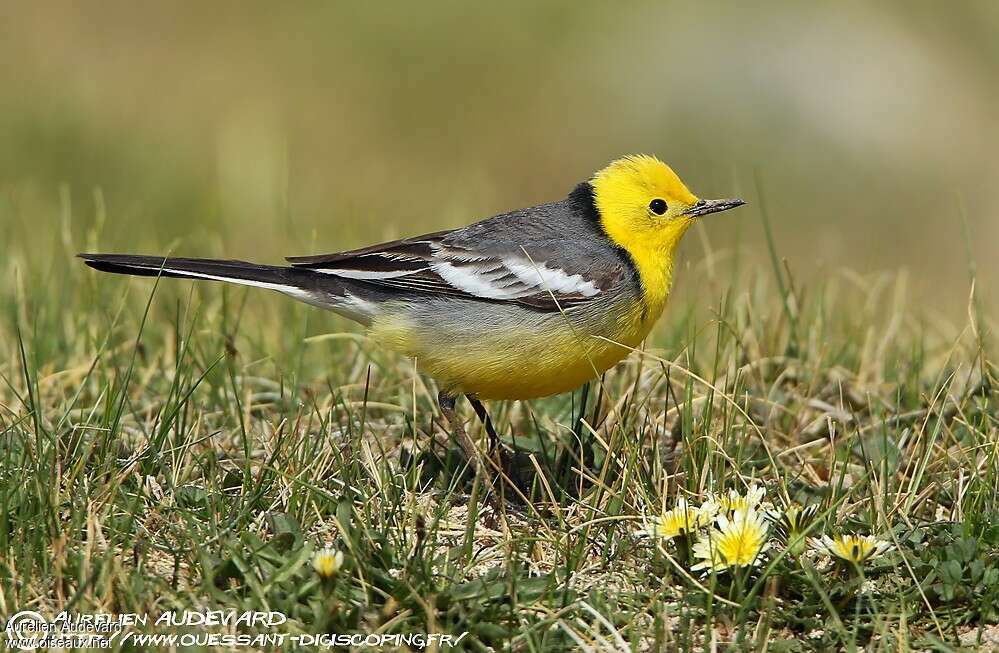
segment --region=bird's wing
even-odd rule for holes
[[[601,297],[623,281],[629,273],[626,263],[610,249],[588,235],[570,234],[568,238],[557,236],[543,225],[533,224],[522,231],[515,228],[517,220],[506,220],[487,228],[484,224],[448,232],[440,232],[351,251],[317,256],[289,258],[291,265],[405,294],[418,293],[466,298],[484,301],[514,303],[544,311],[567,310]]]

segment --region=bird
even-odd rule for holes
[[[671,288],[678,244],[685,233],[701,217],[744,205],[740,199],[705,200],[694,195],[667,164],[651,155],[630,155],[615,160],[572,189],[564,199],[496,215],[462,227],[335,253],[286,258],[290,265],[278,266],[241,261],[120,254],[79,253],[86,265],[110,273],[226,282],[274,290],[363,324],[374,341],[417,360],[419,367],[439,384],[439,407],[454,428],[456,398],[465,396],[486,428],[493,445],[498,437],[482,402],[492,400],[527,400],[571,391],[610,369],[645,339],[664,310]],[[462,445],[467,451],[471,446],[461,431]]]

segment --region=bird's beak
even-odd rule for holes
[[[736,199],[703,200],[700,200],[684,213],[684,215],[695,217],[701,216],[712,213],[724,211],[741,206],[745,204],[744,200]]]

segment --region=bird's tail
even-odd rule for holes
[[[234,260],[194,259],[136,255],[83,253],[78,255],[88,266],[101,271],[122,274],[156,277],[167,277],[219,281],[274,290],[311,304],[336,311],[363,322],[371,316],[357,315],[351,306],[357,299],[349,295],[343,281],[332,276],[298,268],[266,265]]]

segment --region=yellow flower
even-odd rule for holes
[[[819,506],[814,503],[804,507],[796,503],[792,503],[782,511],[774,511],[768,515],[770,519],[774,524],[779,539],[785,544],[789,545],[798,541],[815,519]],[[804,544],[803,538],[795,546],[800,546],[803,552]]]
[[[677,499],[675,507],[659,516],[653,517],[647,527],[647,531],[650,536],[670,539],[681,535],[688,534],[709,523],[714,513],[710,510],[690,506],[686,499],[681,497]]]
[[[703,561],[692,566],[693,571],[701,569],[719,571],[734,567],[750,566],[759,563],[761,554],[770,547],[767,541],[768,529],[767,521],[751,507],[743,510],[736,510],[731,516],[724,514],[718,516],[717,525],[695,543],[692,550],[694,557]]]
[[[760,507],[765,494],[764,488],[753,483],[749,487],[745,495],[740,495],[734,488],[727,493],[721,493],[714,495],[710,498],[708,503],[716,505],[718,514],[730,514],[742,510],[755,509]]]
[[[312,565],[317,574],[324,579],[330,579],[339,571],[343,563],[344,557],[342,551],[336,551],[328,547],[315,553],[312,560]]]
[[[849,535],[840,535],[834,538],[824,535],[820,538],[811,538],[812,548],[820,553],[859,565],[884,553],[892,547],[890,543],[873,536]]]

